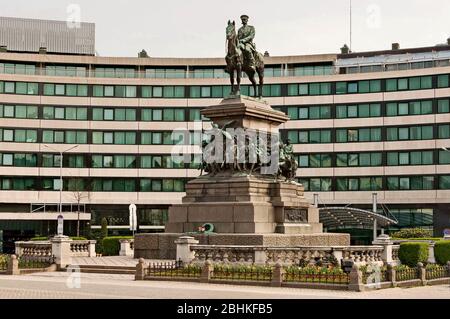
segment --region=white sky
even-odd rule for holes
[[[256,35],[255,42],[259,51],[269,51],[271,55],[293,55],[323,53],[337,53],[342,45],[349,42],[349,0],[163,0],[33,0],[0,0],[0,15],[4,16],[59,20],[66,20],[74,11],[67,13],[69,4],[79,4],[81,21],[96,23],[96,50],[100,56],[136,56],[140,50],[145,49],[150,56],[175,57],[224,57],[225,29],[228,19],[234,19],[239,27],[240,23],[239,15],[245,13],[250,16],[249,24],[256,27]],[[399,42],[402,48],[428,46],[444,43],[450,35],[450,0],[353,0],[353,51],[364,51],[389,49],[392,42]]]

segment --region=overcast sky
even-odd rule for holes
[[[0,15],[5,16],[60,20],[66,20],[77,15],[77,9],[69,4],[76,4],[80,9],[81,21],[96,23],[96,50],[100,56],[136,56],[140,50],[145,49],[151,56],[174,57],[224,57],[225,30],[227,19],[233,19],[240,25],[239,15],[245,13],[250,16],[249,24],[256,27],[256,35],[255,42],[259,51],[263,52],[267,50],[272,55],[291,55],[325,53],[336,53],[344,43],[349,43],[349,0],[148,0],[26,0],[0,0]],[[402,48],[434,45],[445,42],[450,35],[450,0],[353,0],[353,51],[363,51],[389,49],[392,42],[399,42]]]

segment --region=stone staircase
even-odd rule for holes
[[[111,265],[77,265],[79,268],[81,273],[89,273],[110,274],[121,274],[134,275],[136,267],[127,266]]]

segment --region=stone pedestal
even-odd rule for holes
[[[58,269],[62,269],[71,264],[71,254],[70,245],[72,241],[68,236],[59,235],[52,238],[51,241],[52,249],[52,253],[55,258],[55,262],[58,268]]]
[[[261,245],[270,247],[319,246],[345,246],[350,244],[350,236],[346,234],[322,234],[322,225],[319,221],[319,211],[304,197],[304,187],[300,184],[275,178],[279,167],[278,158],[278,126],[289,119],[284,113],[273,109],[265,101],[239,96],[225,99],[218,105],[214,105],[204,109],[200,112],[212,121],[214,125],[223,130],[227,128],[248,132],[250,137],[243,147],[233,142],[239,141],[239,135],[222,134],[232,136],[224,144],[228,148],[231,139],[234,160],[224,162],[209,164],[209,173],[188,182],[186,186],[186,195],[180,204],[175,204],[169,208],[168,222],[164,234],[136,234],[134,257],[172,259],[176,256],[174,240],[184,235],[192,236],[202,244],[211,245]],[[257,169],[250,169],[254,162],[249,160],[242,165],[237,163],[238,153],[244,149],[246,155],[257,153],[249,147],[255,145],[253,135],[259,136],[260,154],[266,151],[266,146],[261,146],[260,141],[268,137],[267,141],[271,156],[271,163],[262,164],[262,156],[258,155],[260,160],[256,165]],[[198,234],[198,228],[207,222],[214,225],[214,234]],[[259,169],[257,165],[266,166],[265,170]]]
[[[317,208],[313,207],[304,197],[304,188],[299,184],[276,181],[272,178],[261,176],[219,176],[215,177],[201,177],[189,182],[186,187],[186,196],[182,199],[182,204],[173,205],[169,210],[168,224],[166,226],[166,232],[175,233],[195,232],[203,223],[213,223],[215,233],[248,233],[269,234],[273,233],[296,234],[310,234],[322,232],[322,226],[319,222],[319,214]]]

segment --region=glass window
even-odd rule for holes
[[[44,95],[55,95],[55,88],[54,84],[50,84],[46,83],[45,85],[44,83]]]
[[[347,116],[350,118],[354,118],[358,117],[358,106],[356,105],[349,105],[351,106],[347,106]]]
[[[337,82],[336,85],[336,94],[346,94],[347,92],[347,83],[345,82]]]
[[[54,118],[57,119],[64,119],[65,117],[64,112],[64,108],[62,107],[55,107],[54,110]]]
[[[359,84],[359,93],[366,93],[370,92],[370,81],[360,81]]]
[[[299,92],[298,88],[299,88],[298,84],[288,84],[288,96],[297,96]]]
[[[136,97],[136,86],[126,86],[126,95],[124,96],[129,97]]]
[[[449,75],[439,75],[438,78],[438,82],[437,84],[438,88],[444,88],[449,87]]]
[[[113,144],[113,133],[111,132],[104,132],[103,135],[103,144]]]
[[[407,90],[408,88],[408,78],[404,78],[402,79],[398,79],[398,90]]]
[[[65,143],[74,144],[77,142],[76,139],[77,132],[73,131],[66,131],[65,134]]]
[[[103,95],[103,86],[101,85],[94,85],[93,88],[93,96],[96,97],[102,97]]]
[[[295,144],[299,143],[299,135],[298,131],[288,131],[288,139],[292,140],[291,141],[291,143]],[[303,143],[307,143],[307,141],[305,142],[301,142]],[[300,133],[302,133],[301,131]]]
[[[438,138],[450,138],[450,125],[439,125],[438,128]]]
[[[386,115],[389,116],[396,116],[398,114],[397,109],[397,103],[387,103],[386,106]]]
[[[336,107],[336,117],[339,118],[347,118],[347,106],[343,105],[339,105],[337,106]]]
[[[357,109],[358,115],[361,119],[362,118],[370,117],[371,116],[370,109],[370,105],[368,104],[360,104],[362,105],[358,105],[358,111]]]
[[[12,105],[4,105],[3,109],[4,111],[3,115],[4,117],[8,117],[12,118],[16,115],[14,115],[15,111],[15,107]]]
[[[440,176],[439,179],[439,189],[450,189],[450,175],[446,176]]]
[[[103,87],[104,91],[104,96],[107,97],[113,97],[114,95],[114,86],[105,86]]]
[[[409,104],[407,103],[399,103],[398,106],[398,115],[408,115],[409,113]]]
[[[104,109],[103,114],[103,120],[114,120],[114,109]]]
[[[397,91],[397,79],[390,79],[386,80],[386,90],[389,91]]]
[[[442,100],[438,100],[438,113],[450,113],[450,101],[449,99],[446,99]]]
[[[357,93],[358,91],[358,83],[356,82],[351,82],[347,84],[347,93]]]
[[[398,129],[394,127],[389,127],[386,129],[387,135],[387,140],[390,141],[394,141],[398,140]]]
[[[299,95],[307,95],[309,94],[308,85],[309,84],[300,84],[299,87]]]
[[[295,120],[299,118],[306,119],[308,118],[308,108],[289,107],[287,109],[288,113],[287,113],[291,120]],[[298,115],[299,112],[301,114],[300,117]]]
[[[402,128],[398,128],[398,139],[401,140],[408,140],[409,138],[409,129],[404,127]]]
[[[433,139],[433,126],[422,126],[421,129],[421,138],[424,139],[422,140]]]
[[[302,167],[309,167],[309,156],[307,155],[300,155],[299,158],[299,166]]]
[[[193,98],[197,98],[201,97],[200,88],[200,86],[191,86],[190,89],[190,97]]]
[[[440,150],[439,153],[439,164],[450,164],[450,151],[444,150]]]

